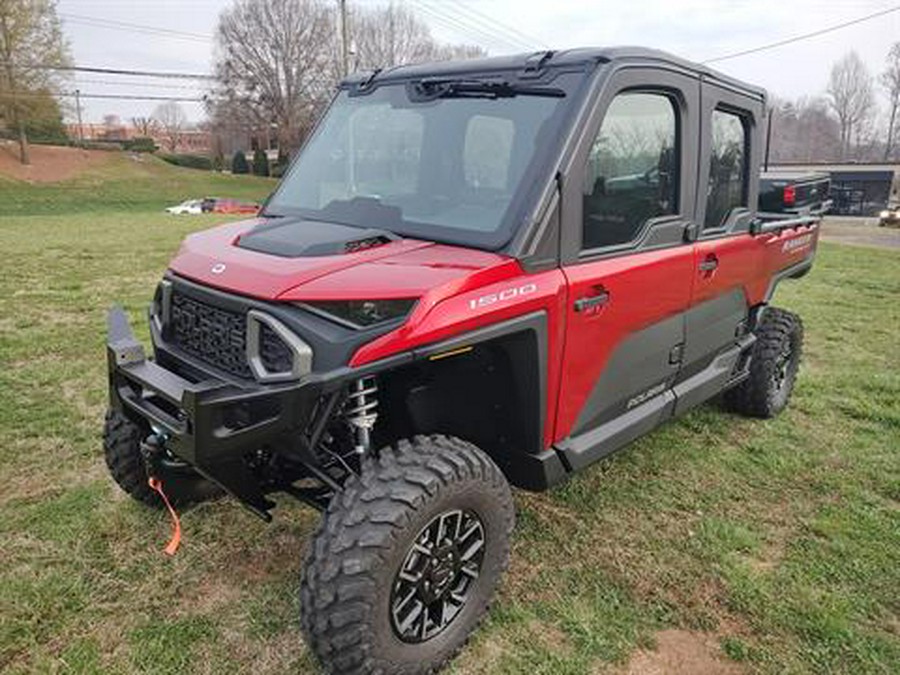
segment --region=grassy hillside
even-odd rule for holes
[[[900,279],[900,253],[824,244],[814,272],[802,281],[783,284],[776,301],[803,315],[808,345],[795,399],[784,415],[770,422],[738,418],[707,404],[547,494],[516,493],[518,520],[511,569],[488,622],[452,667],[457,674],[587,675],[618,670],[628,660],[669,644],[672,633],[696,637],[720,672],[894,674],[900,661]],[[0,459],[4,479],[0,499],[0,671],[11,673],[309,673],[313,669],[299,633],[296,588],[302,554],[318,516],[283,497],[271,525],[263,524],[229,500],[205,504],[183,515],[184,547],[173,560],[159,552],[170,534],[166,515],[141,508],[120,493],[107,475],[100,449],[100,432],[106,401],[104,311],[113,301],[122,301],[144,333],[144,308],[167,261],[188,229],[209,226],[215,218],[170,218],[131,210],[136,203],[157,209],[164,197],[115,177],[116,190],[97,183],[96,190],[131,200],[128,211],[1,218],[0,243],[6,262],[0,280]],[[173,197],[190,196],[176,168],[125,165],[132,175],[149,175]],[[79,202],[59,188],[52,204],[60,212]],[[29,195],[20,202],[33,208],[42,201]],[[250,193],[265,186],[234,182]]]
[[[186,199],[210,196],[262,200],[274,189],[276,182],[272,179],[249,176],[235,176],[173,166],[151,155],[133,155],[129,153],[94,151],[101,154],[103,161],[93,162],[74,177],[57,182],[31,183],[13,178],[0,172],[0,208],[5,215],[31,215],[93,213],[116,211],[157,211]]]

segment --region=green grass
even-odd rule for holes
[[[545,495],[516,494],[519,517],[511,568],[489,621],[452,667],[458,673],[589,674],[624,663],[636,648],[652,648],[657,630],[674,627],[715,635],[722,657],[754,673],[894,673],[900,661],[900,253],[823,244],[815,270],[804,280],[784,284],[776,300],[804,316],[807,351],[796,394],[787,412],[773,421],[746,420],[705,405]],[[167,518],[123,498],[107,476],[100,452],[100,431],[105,405],[104,312],[112,302],[123,302],[144,334],[144,309],[159,276],[186,231],[218,222],[212,218],[172,218],[136,209],[55,215],[70,208],[63,188],[39,188],[52,204],[39,216],[2,218],[0,244],[5,261],[0,279],[0,457],[4,478],[0,503],[0,669],[12,673],[262,673],[313,672],[298,629],[296,591],[301,556],[317,517],[312,511],[283,499],[272,525],[265,525],[228,500],[201,506],[184,515],[184,547],[173,560],[160,553],[169,533]],[[127,195],[150,206],[157,191],[140,187]],[[22,203],[41,206],[21,187]]]
[[[0,201],[4,215],[26,215],[77,214],[130,211],[157,211],[190,198],[216,197],[261,200],[273,190],[276,184],[273,179],[225,174],[173,166],[151,155],[110,152],[102,154],[103,163],[88,169],[73,179],[55,183],[31,184],[0,176]]]

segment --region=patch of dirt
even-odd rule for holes
[[[46,183],[63,181],[75,177],[86,170],[109,162],[116,152],[52,146],[34,145],[29,146],[31,164],[23,165],[19,160],[17,143],[3,140],[0,144],[0,176],[31,183]]]
[[[655,637],[657,645],[655,650],[639,650],[634,653],[625,668],[621,671],[621,675],[738,675],[744,671],[738,664],[726,660],[714,635],[679,629],[669,629],[657,633]]]
[[[827,242],[892,249],[900,248],[900,228],[879,227],[875,218],[846,218],[828,217],[823,222],[821,240]]]
[[[216,615],[224,611],[230,606],[238,606],[243,596],[242,588],[222,579],[218,575],[200,581],[179,594],[177,611],[185,616],[196,615]]]
[[[533,641],[540,644],[549,651],[558,653],[569,654],[574,650],[567,634],[558,627],[550,623],[533,619],[528,622],[527,627],[528,632],[533,636]]]

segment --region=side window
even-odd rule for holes
[[[676,110],[672,99],[663,93],[627,92],[617,96],[611,103],[591,148],[586,168],[583,195],[583,249],[591,249],[627,243],[635,239],[648,219],[677,212],[677,202],[679,155]]]
[[[513,145],[514,127],[511,119],[481,115],[475,115],[468,122],[464,141],[463,164],[465,182],[468,187],[492,189],[503,191],[507,190],[509,169]]]
[[[711,118],[711,131],[709,183],[704,225],[704,229],[721,227],[733,209],[737,207],[746,206],[747,184],[747,145],[746,126],[740,115],[720,110],[713,110]]]

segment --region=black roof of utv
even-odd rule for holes
[[[724,84],[748,94],[764,99],[766,94],[764,89],[732,78],[701,64],[684,59],[659,50],[644,47],[624,46],[603,48],[579,48],[557,51],[544,51],[475,59],[448,61],[396,66],[382,70],[356,73],[347,77],[343,84],[349,87],[423,78],[453,76],[471,76],[518,72],[521,79],[537,78],[545,68],[563,68],[569,66],[595,66],[599,64],[624,61],[651,66],[666,66],[693,73]]]

